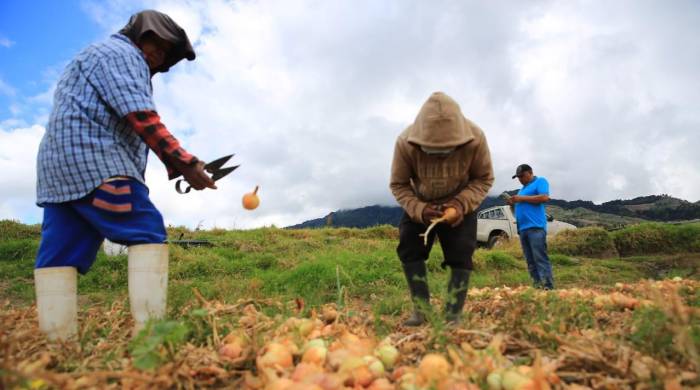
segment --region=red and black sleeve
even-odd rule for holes
[[[199,160],[195,156],[189,153],[181,147],[179,141],[172,135],[161,121],[159,115],[154,111],[138,111],[127,114],[126,118],[133,129],[146,143],[166,166],[168,173],[169,179],[173,179],[181,175],[174,167],[171,161],[176,160],[188,165],[195,163]]]

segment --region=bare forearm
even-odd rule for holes
[[[521,195],[512,196],[514,203],[519,203],[523,202],[535,204],[539,204],[548,202],[550,199],[548,195],[531,195],[529,196]]]

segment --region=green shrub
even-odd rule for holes
[[[645,223],[628,227],[612,233],[613,240],[618,251],[621,256],[644,255],[662,253],[672,253],[695,252],[700,251],[700,225],[696,224],[684,224],[678,225],[658,223]]]
[[[393,239],[398,240],[399,236],[398,228],[390,225],[380,225],[376,226],[363,229],[359,229],[358,237],[362,238],[381,239]]]
[[[30,259],[34,259],[40,243],[34,239],[15,239],[17,240],[5,241],[0,241],[0,261],[17,261]]]
[[[41,235],[41,225],[26,225],[16,221],[10,220],[0,220],[0,241],[6,241],[20,239],[38,239]]]
[[[549,243],[550,252],[567,255],[596,257],[600,258],[611,257],[615,257],[617,254],[613,239],[609,233],[603,229],[598,227],[588,227],[574,230],[566,230],[559,233],[552,238]]]
[[[133,366],[141,370],[152,370],[158,367],[165,362],[174,360],[178,347],[187,341],[190,332],[186,324],[182,322],[161,320],[149,323],[132,341],[129,346],[129,349],[133,358]]]

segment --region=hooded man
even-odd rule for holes
[[[144,177],[149,147],[167,167],[170,180],[182,175],[194,189],[217,188],[203,169],[204,163],[184,150],[160,120],[153,101],[151,77],[158,72],[164,72],[184,58],[193,60],[195,55],[185,31],[166,15],[156,11],[144,11],[134,15],[120,32],[83,50],[67,66],[56,87],[52,112],[37,157],[37,204],[44,209],[41,242],[35,265],[35,285],[40,329],[52,340],[72,338],[77,332],[77,271],[84,275],[94,262],[99,248],[105,238],[128,246],[128,277],[130,304],[136,331],[149,319],[165,315],[167,286],[168,254],[166,232],[161,214],[150,201]]]
[[[459,106],[452,98],[441,92],[431,94],[421,109],[414,123],[401,133],[396,141],[391,173],[390,188],[395,198],[405,211],[399,226],[400,237],[397,252],[402,264],[414,306],[413,315],[403,324],[407,326],[419,326],[425,322],[425,311],[429,305],[429,292],[425,265],[436,235],[440,241],[444,255],[443,267],[450,266],[451,272],[445,309],[446,319],[451,322],[459,322],[466,296],[470,272],[473,268],[472,255],[476,247],[476,211],[492,186],[494,178],[490,154],[484,133],[480,128],[463,116]],[[453,206],[458,212],[458,219],[450,225],[440,224],[429,234],[427,247],[419,235],[425,231],[432,220],[442,216],[442,210]]]

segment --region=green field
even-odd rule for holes
[[[444,352],[458,337],[480,345],[473,335],[505,333],[522,344],[519,352],[513,344],[504,349],[523,363],[532,364],[535,349],[555,360],[570,337],[577,340],[588,331],[607,333],[608,341],[659,362],[675,375],[698,367],[697,352],[700,347],[700,294],[696,289],[700,275],[700,224],[675,225],[642,224],[611,232],[596,228],[580,229],[551,239],[549,246],[558,291],[546,293],[528,288],[529,280],[522,254],[516,242],[494,250],[477,249],[462,329],[448,329],[442,321],[438,307],[444,298],[448,272],[440,268],[442,253],[437,245],[428,262],[429,280],[436,310],[426,334],[422,351]],[[213,247],[185,248],[170,244],[169,318],[189,329],[181,342],[199,348],[215,348],[217,341],[212,334],[236,331],[244,302],[252,303],[275,327],[290,317],[308,317],[330,305],[343,312],[347,327],[356,327],[360,320],[363,331],[377,338],[392,337],[409,332],[399,326],[411,307],[396,250],[398,231],[391,226],[362,229],[291,230],[266,228],[245,231],[169,229],[171,237],[211,241]],[[107,335],[96,324],[128,317],[126,256],[107,257],[101,252],[90,273],[78,279],[82,318],[96,318],[91,327],[83,321],[82,350],[57,354],[68,360],[43,367],[50,372],[90,374],[100,370],[132,371],[133,351],[125,347],[128,329],[121,329],[118,336]],[[4,329],[0,344],[6,344],[18,337],[17,315],[30,325],[27,315],[33,302],[33,263],[40,236],[39,228],[2,220],[0,224],[0,298],[6,302],[2,310]],[[659,291],[679,298],[690,314],[678,325],[673,313],[655,305],[652,280],[672,282],[676,278],[678,288],[660,284]],[[650,304],[608,312],[605,305],[594,308],[598,295],[603,295],[618,291]],[[607,372],[632,387],[637,382],[659,387],[669,379],[654,371],[649,375]],[[236,306],[214,323],[197,320],[197,309],[211,310],[210,302]],[[5,361],[4,368],[15,383],[30,385],[31,374],[20,375],[6,366],[27,359],[37,359],[37,350]],[[115,336],[110,342],[123,345],[112,352],[128,360],[116,365],[103,354],[88,350]],[[560,375],[565,382],[591,385],[593,376]],[[230,375],[211,383],[225,387],[243,376]],[[407,363],[419,361],[419,357],[401,349]],[[177,361],[176,353],[171,351],[163,361]],[[45,383],[62,383],[37,374]],[[681,383],[700,383],[689,376]],[[688,333],[686,337],[679,346],[677,336]],[[89,355],[93,360],[91,364],[81,364]]]
[[[208,299],[232,301],[242,298],[262,298],[289,299],[301,297],[311,305],[337,301],[346,297],[354,299],[374,299],[380,302],[378,310],[398,315],[407,303],[405,282],[395,250],[398,232],[395,228],[383,226],[369,229],[338,229],[292,230],[266,228],[244,231],[213,230],[192,232],[183,228],[172,228],[170,236],[186,239],[209,240],[215,247],[185,249],[171,244],[170,289],[171,309],[175,312],[191,298],[192,288],[196,288]],[[557,287],[575,287],[610,286],[617,282],[633,282],[643,279],[658,279],[674,277],[700,278],[698,267],[700,256],[700,224],[686,226],[654,224],[645,224],[610,233],[598,228],[586,228],[552,239],[550,248]],[[3,287],[2,297],[18,303],[30,304],[33,298],[33,263],[39,240],[39,229],[3,221],[4,239],[0,240],[0,282]],[[522,253],[516,242],[496,250],[478,249],[474,257],[475,271],[472,276],[471,287],[487,287],[528,285],[529,281]],[[126,297],[126,256],[108,257],[100,252],[91,272],[79,279],[79,292],[88,302],[105,304]],[[431,289],[439,296],[445,289],[447,271],[441,269],[442,253],[437,244],[428,262]],[[622,251],[625,257],[620,258],[617,253]]]

